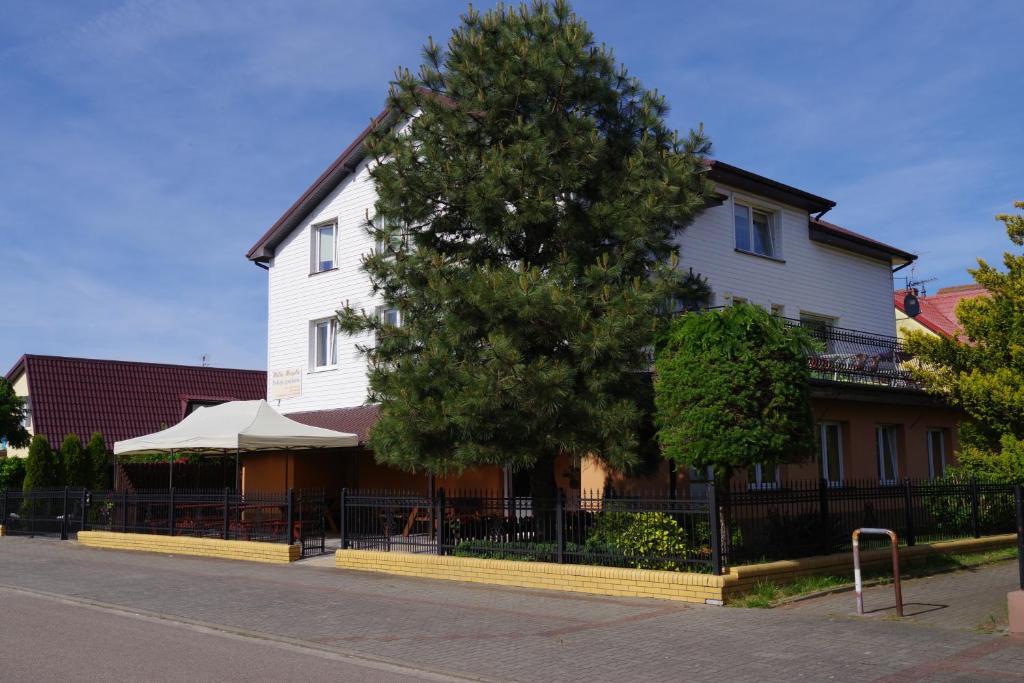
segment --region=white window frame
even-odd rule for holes
[[[333,318],[323,318],[310,321],[310,367],[313,372],[330,370],[337,367],[337,339],[339,335],[337,320]],[[326,351],[326,357],[327,363],[322,365],[318,363],[319,359],[319,330],[323,325],[327,325],[327,339],[328,347]]]
[[[376,239],[374,245],[374,252],[379,255],[391,256],[390,250],[381,239]],[[407,230],[403,230],[398,243],[403,250],[408,249],[410,235]],[[381,216],[377,213],[370,222],[378,229],[382,229],[381,220]]]
[[[338,266],[337,260],[338,252],[338,228],[336,220],[314,224],[311,228],[312,243],[311,246],[311,273],[314,274],[336,270]],[[332,251],[329,268],[320,268],[323,261],[320,251],[321,239],[321,232],[330,229],[332,232]]]
[[[404,323],[404,315],[400,309],[382,305],[377,307],[377,311],[376,312],[378,320],[383,324],[388,324],[387,315],[389,311],[394,311],[397,320],[394,324],[395,327],[402,327]]]
[[[894,485],[898,483],[900,475],[899,462],[898,439],[898,425],[890,425],[876,425],[876,444],[878,471],[879,481],[881,485]],[[883,445],[886,434],[891,434],[891,438],[887,439],[892,457],[893,480],[884,478],[885,473],[885,469],[883,460],[884,456],[884,450]]]
[[[740,252],[777,260],[783,260],[783,254],[781,234],[781,226],[783,218],[783,212],[781,207],[773,206],[741,196],[733,196],[732,209],[733,241],[735,249]],[[769,238],[771,245],[771,253],[758,252],[755,248],[754,231],[754,216],[755,212],[766,215],[769,225]],[[748,247],[742,247],[736,239],[736,206],[741,206],[747,209],[747,233]]]
[[[945,430],[938,428],[927,429],[927,446],[929,477],[934,480],[944,477],[947,465],[946,458],[946,437]],[[936,433],[939,437],[941,472],[935,473],[935,461],[933,445],[933,437]]]
[[[33,418],[31,397],[26,396],[22,398],[24,402],[22,425],[28,432],[32,433]]]
[[[781,473],[779,464],[775,466],[775,481],[765,481],[763,476],[765,465],[759,463],[754,465],[748,466],[748,489],[756,489],[769,490],[778,489],[780,484],[780,477]],[[752,472],[754,476],[754,480],[750,482],[750,473]]]
[[[828,486],[833,487],[840,487],[844,485],[845,478],[844,463],[843,430],[842,423],[833,421],[825,421],[819,423],[819,457],[821,461],[821,477],[826,481]],[[831,479],[829,476],[827,460],[826,447],[827,442],[826,433],[828,427],[835,427],[837,431],[838,467],[838,479]]]

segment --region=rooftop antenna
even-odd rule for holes
[[[904,312],[908,317],[913,318],[920,314],[920,302],[918,297],[927,295],[924,285],[937,279],[934,277],[923,279],[916,279],[916,267],[912,267],[910,275],[900,278],[905,280],[903,308]]]
[[[208,354],[204,353],[201,357],[201,361],[202,367],[210,367],[209,359],[208,358]]]

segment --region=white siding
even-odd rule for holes
[[[372,310],[378,303],[372,296],[367,278],[360,268],[362,256],[373,249],[372,239],[363,230],[367,210],[372,210],[376,196],[364,162],[324,200],[276,250],[269,273],[268,350],[268,398],[274,370],[302,368],[301,396],[270,401],[284,413],[362,405],[367,399],[366,361],[355,348],[357,343],[367,344],[372,338],[368,335],[353,338],[343,334],[338,337],[337,367],[311,372],[310,343],[310,322],[329,317],[347,301],[356,309]],[[311,275],[311,225],[337,219],[338,227],[336,270]]]
[[[783,262],[736,251],[733,218],[732,189],[719,186],[719,191],[730,196],[724,204],[704,211],[677,239],[680,246],[680,266],[694,270],[706,277],[713,292],[713,306],[723,306],[727,295],[742,297],[767,309],[773,304],[781,304],[786,317],[799,318],[801,311],[838,318],[838,326],[891,336],[896,335],[892,304],[892,274],[890,264],[813,242],[808,237],[808,212],[753,197],[756,204],[781,212],[781,258]]]
[[[338,336],[338,367],[311,372],[310,322],[331,316],[346,300],[356,309],[373,310],[379,302],[372,296],[366,276],[360,269],[361,257],[374,247],[363,227],[367,210],[372,211],[376,196],[364,163],[323,201],[278,248],[269,270],[268,384],[275,370],[302,369],[301,396],[270,401],[285,413],[362,405],[367,399],[366,361],[356,349],[356,343],[370,343],[370,337]],[[724,205],[706,210],[679,238],[681,267],[691,267],[706,277],[714,293],[713,305],[722,305],[727,293],[766,307],[782,304],[786,316],[796,318],[803,312],[836,317],[839,325],[878,334],[895,335],[895,323],[892,310],[892,278],[890,264],[811,242],[808,237],[808,213],[795,208],[754,200],[780,212],[781,262],[735,251],[731,189],[718,188],[731,197]],[[336,219],[338,226],[337,270],[311,275],[311,225]]]

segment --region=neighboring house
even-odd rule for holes
[[[979,284],[969,284],[941,288],[934,295],[918,297],[920,313],[910,318],[905,311],[904,298],[907,290],[896,291],[893,296],[897,331],[900,338],[905,338],[908,332],[921,331],[932,335],[953,338],[960,330],[956,309],[960,301],[987,295],[987,290]]]
[[[86,442],[95,431],[102,434],[109,449],[117,441],[135,437],[174,425],[198,406],[213,405],[233,400],[251,400],[265,397],[266,373],[261,370],[247,370],[63,357],[26,354],[7,372],[6,378],[13,383],[16,393],[25,399],[27,411],[25,426],[31,434],[44,434],[54,448],[58,448],[65,437],[73,432]],[[9,449],[9,455],[25,456],[28,449]]]
[[[836,202],[718,161],[710,161],[708,176],[717,189],[714,203],[679,235],[680,266],[704,275],[712,289],[714,307],[749,301],[811,328],[823,340],[824,352],[810,361],[815,372],[814,407],[822,457],[818,463],[788,467],[785,476],[828,479],[832,484],[859,478],[887,481],[940,473],[953,452],[958,415],[918,389],[902,369],[903,357],[892,316],[893,272],[915,261],[915,255],[821,219]],[[339,333],[332,318],[344,304],[378,314],[401,325],[400,313],[384,309],[372,293],[360,260],[375,247],[363,226],[373,214],[376,196],[362,144],[368,132],[386,118],[383,114],[364,130],[252,247],[246,257],[268,271],[268,400],[294,420],[364,435],[375,417],[375,407],[362,405],[367,401],[366,361],[356,347],[373,342],[367,335],[352,337]],[[597,489],[609,483],[662,484],[670,479],[667,465],[651,480],[626,479],[593,463],[583,463],[580,486]],[[473,474],[473,485],[510,486],[510,478],[493,469]],[[782,473],[757,470],[748,474],[754,486],[775,486]],[[374,486],[385,480],[400,486],[412,480],[378,467],[373,476]],[[347,480],[352,487],[369,485],[356,466]]]

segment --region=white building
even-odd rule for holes
[[[821,220],[835,202],[720,162],[709,162],[709,176],[717,188],[717,204],[708,208],[679,237],[681,265],[705,276],[714,293],[712,305],[728,305],[741,299],[761,305],[782,315],[888,336],[896,335],[892,304],[893,270],[909,264],[916,256]],[[366,409],[336,412],[364,405],[367,397],[366,363],[356,346],[371,339],[336,334],[331,319],[345,301],[356,309],[374,310],[378,306],[361,267],[361,257],[374,247],[363,226],[372,213],[376,197],[362,143],[372,127],[385,119],[382,113],[326,170],[248,252],[248,258],[268,270],[268,399],[283,413],[323,411],[319,419],[311,415],[308,421],[348,431],[360,431],[340,420],[346,413],[367,420]]]

